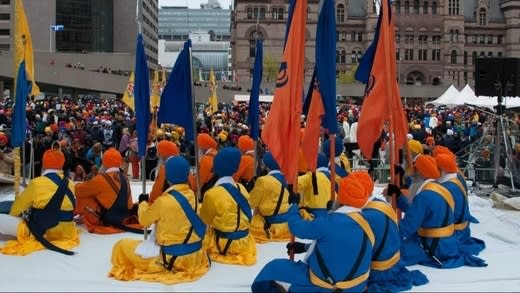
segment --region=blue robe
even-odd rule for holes
[[[400,237],[397,224],[397,217],[394,210],[386,203],[378,199],[374,199],[363,209],[362,214],[369,223],[375,237],[375,241],[370,276],[368,282],[368,292],[397,292],[411,289],[413,285],[417,286],[422,285],[428,282],[427,277],[418,270],[410,271],[405,267],[399,256],[400,246]]]
[[[418,192],[410,205],[405,197],[400,197],[398,201],[399,208],[405,212],[405,217],[400,221],[399,226],[400,234],[402,239],[401,246],[401,259],[406,266],[418,264],[439,268],[454,268],[466,265],[473,266],[486,266],[483,260],[473,256],[461,253],[461,250],[457,236],[453,232],[438,238],[432,238],[419,236],[418,232],[421,227],[427,229],[453,226],[454,220],[454,202],[449,191],[433,180],[427,179]],[[442,193],[451,203],[444,199]]]
[[[466,191],[460,180],[456,174],[448,174],[445,180],[441,185],[450,191],[455,203],[454,216],[455,230],[455,234],[459,240],[462,252],[476,255],[480,253],[485,247],[485,243],[483,240],[471,237],[470,223],[471,216],[469,210],[468,200]]]
[[[340,292],[360,292],[366,289],[372,253],[372,245],[373,235],[367,223],[358,212],[350,213],[355,214],[365,222],[369,233],[364,232],[360,225],[343,212],[348,207],[342,207],[335,212],[322,217],[318,217],[312,221],[303,220],[297,212],[296,206],[292,205],[289,211],[289,227],[292,233],[298,238],[316,240],[307,252],[309,256],[305,262],[300,261],[296,262],[286,259],[275,259],[264,266],[255,279],[252,285],[252,292],[278,292],[274,285],[274,281],[290,283],[289,292],[331,292],[331,289],[315,285],[316,281],[311,280],[311,271],[319,280],[327,280],[318,262],[320,254],[327,269],[330,273],[334,282],[343,282],[347,276],[351,275],[350,280],[358,278],[362,280],[357,284],[347,289],[340,290]],[[353,267],[359,256],[359,264],[357,268]]]

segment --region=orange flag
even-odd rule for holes
[[[397,159],[397,151],[404,146],[408,129],[403,107],[401,101],[398,83],[397,84],[394,21],[388,0],[382,0],[381,5],[380,16],[377,37],[374,41],[376,45],[368,81],[365,92],[365,96],[358,123],[357,138],[358,144],[365,158],[370,159],[372,154],[374,144],[381,136],[383,125],[387,120],[390,124],[390,129],[395,140],[394,154]]]
[[[289,17],[284,50],[276,84],[272,106],[262,131],[262,138],[278,163],[289,184],[294,184],[296,180],[298,171],[298,161],[300,121],[302,106],[304,71],[305,43],[305,32],[307,9],[307,0],[293,0],[291,3],[293,13]]]
[[[309,170],[315,172],[317,165],[317,155],[319,151],[319,142],[322,118],[325,114],[325,111],[321,94],[318,87],[317,80],[313,77],[313,88],[311,88],[312,92],[310,97],[311,101],[310,102],[306,125],[302,142],[302,148],[303,154],[308,166]]]

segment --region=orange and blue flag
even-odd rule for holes
[[[358,123],[357,138],[358,144],[363,155],[368,159],[371,157],[374,144],[380,137],[385,122],[389,122],[390,127],[395,144],[394,151],[394,158],[397,158],[397,151],[404,146],[408,129],[397,81],[396,70],[395,38],[394,23],[390,6],[390,0],[383,0],[381,3],[381,8],[375,35],[374,41],[363,57],[360,65],[356,73],[356,79],[366,82],[365,95]]]
[[[262,131],[262,138],[280,167],[289,184],[294,184],[296,180],[298,171],[298,157],[300,141],[299,137],[300,127],[300,118],[302,107],[302,98],[304,74],[306,21],[307,11],[307,0],[291,0],[290,4],[284,51],[277,79],[272,106]]]
[[[329,134],[333,134],[337,133],[336,103],[336,73],[335,69],[336,35],[336,25],[334,0],[324,0],[319,15],[316,34],[316,64],[308,95],[304,107],[304,114],[306,114],[307,120],[302,145],[302,150],[305,158],[308,164],[308,168],[312,171],[316,170],[319,141],[321,127],[327,129]]]

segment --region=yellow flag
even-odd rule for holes
[[[159,80],[159,71],[155,70],[154,69],[154,74],[152,86],[151,92],[152,91],[150,98],[150,110],[153,112],[155,108],[159,107],[160,97],[161,94],[160,91],[161,84]]]
[[[135,112],[134,101],[134,73],[132,72],[129,79],[128,84],[124,92],[122,100],[131,110]]]
[[[32,42],[30,31],[22,0],[15,0],[15,25],[14,30],[15,38],[14,36],[15,50],[14,75],[16,80],[18,66],[24,59],[25,62],[27,77],[32,83],[31,95],[36,96],[40,94],[39,87],[36,85],[34,71],[34,62]]]
[[[216,88],[216,82],[215,75],[213,69],[211,69],[209,79],[210,90],[209,103],[209,108],[210,114],[212,114],[218,111],[218,102]]]

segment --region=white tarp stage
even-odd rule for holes
[[[264,264],[274,258],[287,258],[285,243],[278,243],[257,245],[258,262],[253,266],[236,266],[213,263],[209,272],[196,282],[169,286],[158,283],[150,283],[138,281],[126,282],[116,281],[106,276],[111,267],[110,260],[112,247],[120,238],[133,238],[138,239],[143,236],[127,233],[112,235],[100,235],[90,234],[82,227],[81,245],[73,250],[78,253],[72,257],[49,251],[40,251],[24,257],[0,255],[0,274],[2,278],[0,291],[57,291],[152,292],[250,292],[251,283]],[[490,266],[483,268],[464,267],[455,269],[441,270],[419,266],[409,267],[413,269],[420,269],[431,281],[423,286],[412,288],[416,292],[444,292],[464,291],[468,292],[487,291],[517,291],[520,287],[520,271],[518,265],[520,258],[520,213],[516,211],[493,209],[490,200],[470,195],[469,200],[472,213],[482,222],[471,226],[473,235],[486,241],[487,248],[480,255]],[[133,195],[140,195],[142,187],[141,183],[132,182]],[[13,195],[8,193],[1,193],[0,200],[12,199]],[[146,190],[152,189],[150,182]],[[379,188],[375,191],[380,193],[383,189]]]
[[[448,88],[440,97],[433,101],[428,102],[425,104],[432,104],[436,106],[444,105],[449,106],[453,106],[455,102],[455,100],[459,94],[460,92],[452,85],[451,84]]]

